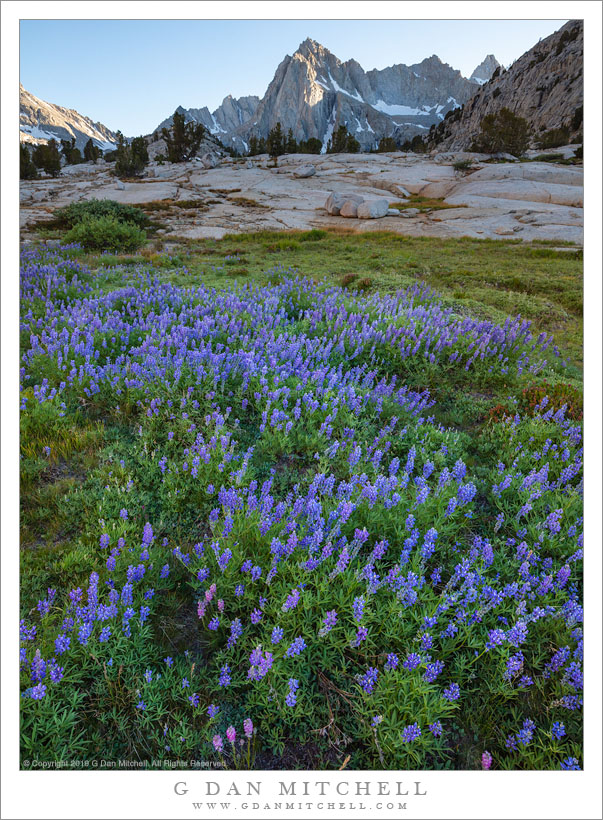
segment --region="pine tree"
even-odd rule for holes
[[[298,153],[299,147],[295,139],[291,128],[290,128],[287,135],[285,147],[285,153],[291,154],[294,153]]]
[[[513,113],[510,109],[503,107],[499,111],[485,116],[481,122],[481,130],[474,143],[471,150],[488,153],[507,152],[517,156],[523,155],[529,146],[530,136],[530,126],[527,120]]]
[[[28,147],[24,143],[20,143],[20,179],[33,179],[37,178],[37,170],[35,165],[32,160]]]
[[[171,162],[182,162],[191,159],[197,152],[206,133],[206,130],[202,124],[191,121],[186,124],[184,116],[175,110],[171,129],[163,128],[162,135],[167,147],[167,159]]]
[[[82,162],[82,157],[80,151],[75,145],[75,137],[70,140],[60,140],[62,152],[67,164],[78,164]]]
[[[344,152],[351,153],[357,153],[360,149],[360,145],[356,139],[350,134],[349,134],[345,125],[340,125],[337,130],[333,135],[327,146],[327,153],[340,153]]]
[[[94,145],[91,138],[87,142],[84,148],[84,157],[85,161],[96,163],[101,154],[101,149]]]
[[[133,139],[131,144],[132,154],[133,158],[143,163],[143,167],[149,162],[149,158],[146,141],[143,136],[138,137]]]
[[[252,156],[259,154],[258,147],[258,140],[256,136],[251,136],[249,140],[249,155]]]
[[[269,133],[267,143],[267,149],[270,157],[275,159],[285,153],[285,148],[281,125],[278,121],[276,125]]]
[[[322,142],[318,138],[312,137],[307,140],[299,142],[299,150],[301,153],[314,154],[320,154],[322,149]]]
[[[393,152],[398,150],[396,142],[393,137],[387,137],[383,136],[379,142],[377,150],[379,152]]]
[[[115,169],[116,176],[125,177],[135,177],[141,175],[149,160],[148,152],[146,142],[142,136],[133,139],[131,144],[128,145],[120,132],[118,132],[118,144]]]
[[[265,141],[264,137],[260,137],[259,141],[258,142],[258,154],[263,154],[267,152],[266,139]]]
[[[58,148],[58,145],[53,138],[46,144],[37,145],[34,150],[32,159],[36,167],[41,169],[52,176],[55,177],[59,175],[61,170],[61,160]]]

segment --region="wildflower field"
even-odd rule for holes
[[[356,290],[281,267],[260,281],[224,279],[222,287],[208,286],[200,275],[142,258],[124,267],[101,256],[93,268],[77,246],[50,249],[38,244],[21,257],[21,760],[134,760],[165,769],[173,759],[193,759],[231,768],[475,769],[574,769],[582,767],[582,419],[580,376],[547,332],[533,332],[531,322],[512,315],[500,322],[480,318],[419,282],[397,291]]]

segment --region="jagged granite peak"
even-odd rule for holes
[[[375,149],[381,137],[392,136],[400,142],[419,134],[427,134],[431,125],[439,124],[450,110],[461,107],[480,89],[477,81],[467,79],[437,56],[433,55],[414,65],[397,64],[386,68],[367,71],[353,58],[343,62],[327,48],[308,36],[292,55],[286,55],[277,68],[263,98],[245,97],[235,100],[229,95],[212,114],[207,108],[187,110],[187,116],[202,123],[225,144],[247,152],[250,137],[266,137],[279,121],[285,134],[290,130],[297,141],[318,138],[324,151],[334,131],[343,124],[358,141],[363,150]],[[159,128],[170,123],[168,118]]]
[[[471,75],[469,79],[472,81],[482,85],[490,80],[497,68],[501,67],[501,65],[493,54],[488,54],[485,58],[476,68]]]
[[[434,55],[416,66],[395,65],[385,69],[366,72],[354,58],[343,62],[322,45],[308,37],[291,56],[286,56],[279,66],[253,117],[231,135],[232,144],[247,143],[250,136],[265,137],[278,121],[286,133],[290,128],[296,140],[306,140],[312,137],[320,139],[324,150],[334,130],[344,124],[365,150],[374,148],[382,136],[394,136],[401,140],[427,132],[431,124],[440,122],[448,111],[461,105],[475,93],[475,85]]]
[[[528,121],[534,134],[554,128],[567,127],[572,135],[576,135],[582,129],[581,114],[583,103],[583,20],[571,20],[550,36],[542,40],[522,55],[505,71],[481,86],[473,98],[465,107],[457,122],[445,122],[444,139],[437,142],[440,150],[467,150],[479,133],[483,118],[505,107]]]
[[[29,92],[20,83],[20,141],[32,143],[45,143],[52,139],[57,141],[75,139],[76,147],[82,151],[90,137],[96,146],[104,150],[110,150],[115,147],[117,139],[116,134],[100,122],[96,122],[74,110],[65,108],[42,100]]]
[[[217,109],[211,113],[207,107],[186,109],[180,105],[175,110],[184,116],[185,120],[201,123],[211,134],[220,138],[224,135],[228,135],[252,117],[260,101],[258,96],[244,96],[236,99],[231,95],[227,95]],[[160,132],[164,128],[171,127],[173,114],[158,125],[156,131]]]

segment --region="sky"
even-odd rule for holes
[[[541,40],[560,28],[567,20],[270,20],[127,20],[22,20],[20,24],[20,81],[26,89],[43,100],[72,109],[128,136],[151,133],[178,106],[215,109],[229,93],[236,97],[253,94],[262,97],[279,63],[308,37],[319,42],[343,61],[354,57],[366,71],[399,63],[412,64],[435,54],[468,77],[487,54],[492,53],[504,65],[508,65]]]

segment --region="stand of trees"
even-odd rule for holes
[[[185,122],[184,116],[175,110],[171,129],[163,128],[161,134],[167,148],[167,161],[172,162],[183,162],[193,158],[197,152],[206,133],[206,129],[201,123]]]
[[[29,149],[27,145],[21,142],[20,147],[20,179],[24,179],[24,180],[37,178],[37,169],[35,164],[33,163]]]
[[[103,153],[101,149],[94,145],[91,137],[87,142],[84,148],[84,161],[90,161],[94,163],[101,157]]]
[[[122,134],[119,130],[117,133],[118,143],[115,158],[115,174],[120,177],[135,177],[140,175],[149,161],[149,157],[145,139],[141,136],[133,139],[129,145]]]
[[[522,156],[529,146],[530,138],[530,126],[527,120],[516,115],[504,106],[499,111],[485,116],[481,122],[481,129],[470,149],[479,152],[490,153],[505,152],[517,156]]]
[[[60,173],[61,169],[61,159],[57,142],[53,138],[46,144],[36,145],[33,151],[32,158],[33,164],[38,168],[49,174],[53,177],[57,177]]]
[[[327,146],[327,153],[358,153],[360,149],[360,144],[347,130],[346,125],[340,125],[336,132],[335,131]]]
[[[62,153],[68,165],[79,164],[84,161],[80,151],[75,145],[75,137],[70,140],[62,140],[60,141]]]

